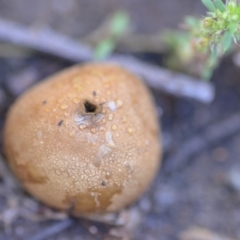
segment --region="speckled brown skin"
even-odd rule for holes
[[[92,213],[106,213],[116,211],[126,206],[138,198],[146,189],[152,181],[159,166],[161,147],[159,140],[159,130],[156,115],[150,94],[142,82],[130,73],[116,66],[107,64],[89,64],[82,66],[76,66],[55,75],[35,86],[17,100],[10,110],[7,118],[4,135],[4,142],[6,155],[12,169],[28,191],[40,200],[53,207],[64,210],[71,209],[72,213],[76,215]]]

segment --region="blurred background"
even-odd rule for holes
[[[28,26],[47,26],[65,34],[76,37],[84,36],[92,31],[100,25],[98,24],[106,19],[106,17],[117,10],[122,9],[126,10],[130,15],[132,24],[136,31],[143,33],[154,33],[164,28],[171,27],[177,27],[177,24],[182,20],[184,15],[204,13],[204,8],[201,2],[202,1],[194,0],[169,1],[165,0],[158,1],[154,0],[133,0],[129,1],[105,0],[68,0],[43,0],[39,1],[35,0],[1,0],[0,5],[1,3],[0,15],[6,19],[10,19]]]
[[[124,235],[124,229],[119,229],[104,223],[98,223],[80,219],[74,219],[70,221],[64,215],[50,209],[33,199],[19,187],[16,187],[5,164],[4,156],[0,162],[0,240],[6,240],[24,239],[31,240],[66,240],[120,239],[149,240],[234,240],[240,239],[240,118],[240,77],[240,68],[233,63],[233,54],[229,54],[221,61],[220,65],[213,74],[211,81],[216,89],[215,100],[210,104],[203,104],[191,99],[172,96],[155,89],[151,89],[155,99],[163,132],[162,136],[165,150],[162,166],[153,184],[146,194],[133,207],[139,212],[141,219],[135,228],[131,229],[129,237]],[[206,14],[205,9],[200,0],[48,0],[0,0],[0,24],[3,19],[16,23],[29,29],[50,29],[81,42],[94,46],[91,36],[118,10],[124,10],[129,14],[131,31],[145,36],[158,35],[165,29],[177,29],[185,15],[200,16]],[[2,41],[0,47],[0,142],[2,147],[2,134],[6,113],[13,101],[28,88],[45,77],[73,64],[72,61],[26,47],[22,48]],[[134,56],[141,60],[161,66],[164,62],[165,52],[158,49],[156,52],[145,49],[136,51],[124,46],[116,50],[125,54]]]

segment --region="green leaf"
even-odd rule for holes
[[[201,0],[204,5],[210,12],[214,12],[216,10],[215,6],[212,1],[213,0]]]
[[[217,47],[215,46],[213,46],[211,50],[211,55],[210,56],[212,61],[216,61],[218,52],[217,51]]]
[[[236,32],[237,31],[237,27],[238,27],[237,23],[233,22],[231,24],[230,22],[229,29],[232,34]]]
[[[230,31],[226,31],[223,36],[222,43],[222,47],[224,52],[229,49],[232,43],[232,36]]]
[[[226,10],[226,6],[225,5],[222,1],[223,0],[214,0],[214,4],[216,8],[222,12],[224,12]]]
[[[196,18],[191,16],[188,16],[184,19],[184,23],[193,28],[200,26],[199,25],[199,20]]]
[[[201,74],[201,78],[206,81],[209,81],[211,78],[213,73],[213,69],[205,67],[205,70],[204,68]]]
[[[117,36],[121,36],[127,29],[129,25],[130,21],[128,13],[124,11],[117,11],[112,18],[110,27],[110,31],[112,35]]]
[[[106,39],[102,41],[96,46],[94,53],[94,56],[96,60],[102,60],[108,56],[112,53],[115,47],[115,42],[111,39]]]

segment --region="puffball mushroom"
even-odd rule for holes
[[[5,152],[11,168],[28,192],[43,202],[55,208],[63,210],[70,210],[75,215],[81,215],[95,213],[107,213],[120,210],[137,199],[147,188],[157,172],[160,160],[161,145],[159,141],[159,129],[154,107],[151,96],[142,81],[127,71],[115,65],[94,63],[81,66],[77,65],[54,75],[36,85],[17,100],[8,113],[4,134],[4,142]]]

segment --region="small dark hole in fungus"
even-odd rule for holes
[[[88,101],[85,101],[84,104],[85,112],[88,113],[93,113],[97,110],[97,106],[94,104]]]

